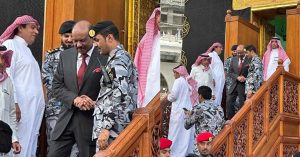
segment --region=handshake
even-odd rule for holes
[[[76,97],[74,100],[74,106],[78,107],[81,110],[85,110],[83,111],[89,110],[95,107],[95,104],[96,102],[92,100],[92,99],[85,95],[83,95]]]

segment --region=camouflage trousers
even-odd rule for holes
[[[50,138],[55,126],[58,119],[58,116],[48,116],[50,117],[46,117],[46,126],[47,140],[48,144],[50,142]],[[79,155],[79,151],[77,147],[77,144],[74,144],[71,151],[70,157],[78,157]]]

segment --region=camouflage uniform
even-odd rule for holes
[[[54,76],[54,72],[56,71],[59,61],[60,53],[65,50],[62,45],[61,47],[53,49],[47,51],[47,53],[45,57],[45,60],[42,66],[42,80],[47,90],[47,95],[48,101],[46,105],[45,113],[46,123],[46,127],[47,139],[48,143],[50,142],[50,138],[56,124],[60,110],[62,106],[62,102],[59,101],[54,98],[52,91],[52,81]],[[77,147],[76,144],[72,147],[72,151],[70,157],[77,157],[79,152]]]
[[[54,73],[57,67],[58,66],[60,53],[64,50],[61,46],[60,48],[53,49],[48,51],[47,52],[44,63],[43,62],[42,69],[42,79],[43,83],[47,89],[47,94],[48,102],[46,106],[45,117],[56,116],[59,114],[60,109],[62,105],[62,103],[58,101],[53,97],[52,90],[52,82],[54,75]]]
[[[253,57],[251,62],[249,66],[248,73],[248,77],[247,75],[245,86],[245,92],[247,95],[247,91],[251,90],[254,93],[259,89],[263,82],[263,66],[260,58],[256,55],[257,56]]]
[[[190,116],[186,116],[185,121],[185,129],[190,129],[195,123],[195,139],[200,133],[205,132],[209,132],[216,136],[222,128],[225,121],[224,118],[224,114],[223,110],[221,106],[216,104],[213,100],[204,100],[203,102],[194,106],[192,110],[192,115]],[[199,155],[198,149],[197,151],[197,146],[195,145],[194,153],[195,153]]]
[[[103,76],[100,81],[101,87],[94,112],[93,138],[96,139],[101,131],[102,128],[106,129],[110,131],[110,136],[109,141],[114,140],[118,135],[128,124],[131,120],[132,113],[133,113],[137,106],[137,71],[131,58],[121,45],[118,45],[116,49],[114,50],[115,52],[114,56],[109,56],[105,69],[108,74],[111,84],[107,85],[104,80]]]
[[[232,78],[228,76],[228,72],[230,67],[232,56],[231,56],[227,58],[224,62],[225,79],[226,93],[228,93],[228,91],[231,85],[233,80],[232,79]]]

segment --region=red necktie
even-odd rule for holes
[[[80,67],[78,71],[77,78],[78,87],[80,87],[82,84],[83,79],[86,69],[87,69],[86,58],[88,55],[86,54],[82,54],[81,57],[82,57],[82,61]]]
[[[238,68],[239,70],[240,71],[241,71],[243,62],[243,59],[240,59],[240,63]]]

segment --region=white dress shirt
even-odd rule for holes
[[[87,56],[88,55],[85,59],[86,64],[88,65],[89,61],[91,57],[91,55],[95,47],[93,45],[92,48],[87,52]],[[78,53],[77,60],[77,74],[78,72],[82,62],[82,54],[80,53]]]

